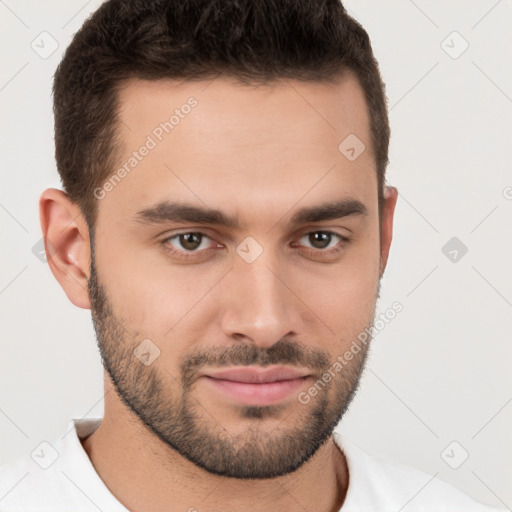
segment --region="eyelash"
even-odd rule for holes
[[[183,259],[193,258],[194,257],[201,252],[208,251],[215,248],[210,248],[192,251],[178,250],[169,245],[169,241],[176,239],[183,235],[192,234],[200,235],[202,237],[201,244],[204,238],[211,238],[204,233],[195,231],[186,231],[184,232],[178,233],[166,238],[161,241],[165,251],[176,257]],[[306,251],[311,254],[320,255],[327,255],[332,256],[342,251],[344,249],[338,245],[330,249],[318,249],[306,248]],[[326,233],[338,237],[343,244],[347,244],[351,241],[349,238],[333,231],[327,230],[317,230],[304,233],[299,239],[299,240],[309,235],[317,233]]]

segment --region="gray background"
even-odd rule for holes
[[[339,428],[342,433],[371,454],[410,464],[453,484],[483,502],[511,507],[512,431],[511,319],[512,307],[512,175],[510,171],[512,122],[511,0],[474,1],[346,0],[346,8],[368,31],[387,87],[392,131],[388,183],[398,187],[399,193],[390,259],[383,282],[379,311],[384,311],[399,300],[405,309],[376,336],[360,391]],[[1,234],[0,301],[2,320],[2,338],[0,416],[0,465],[28,454],[43,440],[51,442],[63,433],[69,419],[103,415],[102,370],[89,312],[72,306],[46,265],[32,251],[41,238],[37,199],[44,188],[60,186],[54,160],[51,84],[53,73],[69,40],[100,1],[28,1],[0,0],[2,63],[0,70],[1,136],[1,169],[0,212]],[[458,465],[467,452],[470,457],[456,469],[449,467]],[[455,236],[454,246],[441,250]],[[469,250],[462,256],[461,243]]]

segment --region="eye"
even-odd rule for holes
[[[299,239],[301,240],[305,239],[307,244],[309,242],[314,250],[327,253],[340,250],[339,245],[339,241],[348,242],[349,239],[337,233],[330,231],[314,231],[305,234]],[[334,242],[334,245],[331,244]]]
[[[177,251],[178,252],[198,252],[200,251],[209,247],[203,243],[205,239],[209,238],[204,233],[196,232],[184,232],[165,239],[163,242],[171,252]]]
[[[206,242],[212,239],[202,232],[182,232],[163,239],[159,243],[164,251],[177,261],[179,260],[198,263],[206,260],[211,256],[211,252],[223,247],[221,244],[211,243]]]
[[[178,259],[205,257],[216,248],[223,248],[222,244],[215,243],[211,238],[204,233],[200,232],[182,232],[166,238],[161,241],[164,249],[174,257]],[[343,250],[344,243],[348,243],[350,239],[344,236],[329,230],[324,230],[320,231],[314,231],[306,233],[299,238],[299,242],[305,240],[302,243],[294,242],[290,245],[294,247],[301,246],[305,247],[305,252],[313,256],[330,255],[334,255]]]

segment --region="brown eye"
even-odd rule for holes
[[[308,246],[313,249],[322,250],[334,248],[339,241],[346,238],[338,234],[331,231],[316,231],[305,234],[302,238],[307,238],[307,242],[312,245]],[[331,245],[334,240],[335,244]]]
[[[203,232],[196,232],[185,231],[166,237],[158,243],[169,256],[176,261],[186,261],[192,263],[199,263],[210,260],[214,257],[220,256],[225,247]]]
[[[319,249],[324,249],[329,246],[332,238],[332,234],[328,232],[324,232],[318,231],[320,232],[313,232],[308,235],[308,240],[314,248]]]
[[[178,239],[181,247],[187,250],[193,250],[197,249],[200,245],[202,240],[202,234],[198,233],[187,233],[178,235]]]
[[[204,241],[208,241],[209,237],[203,233],[197,232],[183,232],[169,237],[162,242],[166,245],[169,250],[179,253],[196,253],[209,247],[208,243]]]

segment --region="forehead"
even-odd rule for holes
[[[264,85],[246,85],[234,79],[221,77],[208,81],[183,81],[163,80],[155,81],[132,79],[124,82],[119,92],[120,107],[119,112],[121,137],[131,147],[139,141],[132,137],[152,133],[156,126],[171,120],[174,129],[181,125],[180,130],[173,130],[173,137],[179,137],[179,132],[185,132],[203,143],[202,150],[207,151],[211,145],[226,147],[238,147],[242,142],[252,147],[251,140],[280,146],[284,143],[303,142],[306,130],[314,137],[310,145],[320,142],[329,143],[325,136],[330,131],[334,142],[341,136],[354,133],[361,139],[367,140],[369,135],[369,114],[363,91],[355,74],[348,70],[333,83],[280,80]],[[192,103],[196,105],[190,109],[186,105]]]
[[[181,199],[185,202],[225,210],[229,207],[234,215],[246,208],[248,214],[257,214],[265,204],[268,214],[277,215],[301,199],[301,205],[349,196],[367,203],[376,198],[376,179],[367,106],[361,86],[353,73],[347,72],[334,83],[323,83],[283,80],[266,85],[249,86],[228,78],[218,78],[212,81],[152,81],[136,79],[125,82],[119,92],[119,138],[122,148],[120,160],[112,173],[111,185],[100,208],[114,214],[126,216],[160,201]],[[366,148],[356,160],[349,160],[340,149],[340,143],[354,135]]]

